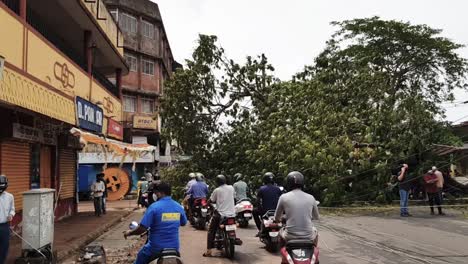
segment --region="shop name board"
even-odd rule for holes
[[[157,120],[150,116],[143,116],[135,115],[133,118],[133,128],[146,129],[157,130]]]
[[[114,156],[113,154],[109,153],[105,155],[101,152],[79,152],[79,164],[98,164],[111,163],[115,164],[126,163],[152,163],[156,160],[154,152],[145,152],[136,157],[134,161],[132,157],[128,156],[122,157],[124,156]]]
[[[119,123],[116,121],[112,119],[109,119],[108,122],[108,126],[107,135],[121,140],[123,139],[123,126]]]
[[[76,97],[76,104],[78,124],[79,127],[88,130],[95,132],[101,133],[103,125],[103,109],[98,106],[80,97]]]
[[[12,126],[13,130],[12,137],[18,139],[36,142],[48,145],[57,145],[57,139],[56,134],[50,131],[45,131],[35,128],[27,126],[17,123],[13,123]]]

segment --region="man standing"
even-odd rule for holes
[[[248,187],[246,182],[244,181],[243,180],[243,176],[241,173],[237,173],[233,176],[235,176],[236,181],[233,186],[233,187],[235,191],[235,196],[236,202],[238,202],[244,199],[248,199],[247,192],[248,194]]]
[[[180,226],[185,226],[187,222],[186,216],[182,206],[171,198],[171,186],[164,182],[158,182],[154,184],[154,192],[157,197],[157,201],[150,206],[145,213],[137,229],[125,231],[124,234],[125,239],[129,236],[140,235],[148,231],[149,232],[148,241],[139,252],[135,264],[147,264],[159,257],[160,254],[163,249],[175,249],[179,252],[180,243],[179,242],[179,230]]]
[[[5,263],[8,253],[9,248],[10,230],[10,223],[15,215],[14,198],[12,194],[6,192],[8,185],[8,180],[6,176],[0,174],[0,263]]]
[[[274,185],[274,174],[270,172],[266,172],[263,178],[264,185],[260,187],[260,188],[257,192],[257,208],[254,209],[253,213],[253,217],[259,232],[256,236],[259,236],[261,231],[261,218],[267,211],[276,209],[279,199],[282,194],[281,190],[278,186]]]
[[[407,217],[411,216],[408,211],[408,204],[409,192],[411,185],[411,183],[408,176],[408,164],[402,164],[402,165],[399,172],[397,177],[399,184],[400,206],[400,216],[403,217]]]
[[[99,181],[103,183],[104,185],[104,190],[102,198],[102,204],[101,206],[103,215],[104,214],[106,214],[106,208],[107,190],[107,186],[105,179],[104,180],[105,174],[103,173],[99,173],[98,175]]]
[[[429,206],[430,204],[431,215],[434,215],[434,202],[438,207],[439,214],[442,214],[441,203],[440,199],[439,199],[437,186],[436,184],[438,180],[437,177],[432,170],[430,170],[424,175],[425,189],[425,190],[428,196]]]
[[[205,257],[212,257],[212,250],[214,247],[214,241],[217,229],[220,224],[221,217],[235,217],[234,188],[230,185],[226,185],[226,177],[223,175],[218,175],[216,178],[216,182],[218,186],[213,192],[211,196],[209,201],[216,204],[216,211],[214,212],[209,225],[207,237],[207,251],[202,255]]]
[[[91,189],[91,190],[93,193],[94,201],[95,215],[99,217],[101,216],[102,212],[102,199],[104,194],[105,188],[104,182],[100,181],[99,176],[101,174],[97,174],[96,177],[96,181],[92,184]]]
[[[149,184],[147,178],[144,176],[143,175],[137,183],[137,204],[142,206],[143,208],[146,204],[144,200],[143,194],[148,192],[148,188]]]
[[[443,196],[444,178],[442,172],[441,172],[437,169],[438,168],[434,166],[433,165],[432,170],[434,174],[437,178],[436,184],[437,190],[437,197],[441,206],[443,200]],[[441,211],[441,207],[440,205],[439,207],[439,215],[444,215],[446,214]]]

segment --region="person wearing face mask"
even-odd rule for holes
[[[4,175],[0,175],[0,263],[5,263],[9,248],[10,230],[10,223],[15,215],[14,196],[6,191],[8,184],[8,178]]]
[[[179,228],[186,225],[187,219],[183,207],[171,198],[171,187],[168,183],[160,182],[154,185],[154,192],[157,197],[157,201],[150,206],[145,213],[137,229],[124,231],[124,237],[140,235],[149,232],[148,241],[139,252],[135,264],[147,264],[159,257],[162,250],[170,248],[179,251]]]

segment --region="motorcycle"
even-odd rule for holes
[[[198,198],[200,199],[195,199],[193,202],[193,210],[190,221],[192,225],[196,227],[197,229],[204,230],[206,226],[206,224],[210,218],[210,213],[211,211],[206,198]]]
[[[241,245],[242,241],[236,237],[236,221],[234,217],[227,217],[222,219],[216,233],[214,242],[216,249],[220,250],[224,249],[225,256],[231,259],[234,257],[235,249],[235,245]]]
[[[245,228],[249,226],[249,222],[252,218],[252,214],[253,206],[250,200],[251,199],[243,199],[239,201],[238,201],[236,205],[235,204],[236,218],[237,223],[239,223],[239,227]]]
[[[316,247],[313,241],[309,240],[289,240],[286,244],[281,250],[282,264],[319,264],[319,252],[318,247]]]
[[[183,264],[183,262],[178,251],[176,249],[170,248],[164,248],[161,252],[157,257],[157,258],[150,262],[149,264]],[[132,230],[137,228],[138,227],[138,223],[136,221],[132,221],[129,227]],[[142,237],[146,236],[146,240],[148,241],[149,229],[144,233],[139,236]]]
[[[267,251],[272,252],[276,252],[279,250],[280,244],[279,231],[283,225],[280,223],[274,223],[274,216],[275,210],[268,210],[262,217],[262,223],[261,232],[259,236],[260,241],[265,244]]]

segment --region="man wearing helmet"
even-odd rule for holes
[[[276,209],[279,199],[282,194],[281,189],[274,184],[274,174],[271,172],[266,172],[263,177],[263,184],[257,192],[257,208],[254,209],[253,213],[253,217],[259,232],[257,235],[258,237],[260,235],[261,227],[261,218],[267,211]]]
[[[197,173],[199,174],[196,174],[196,182],[193,184],[191,186],[187,192],[187,195],[190,197],[189,202],[190,210],[190,214],[192,214],[193,210],[193,206],[196,199],[205,198],[208,196],[208,188],[207,184],[203,181],[203,176],[201,173]]]
[[[214,212],[209,225],[207,236],[207,251],[202,256],[208,257],[212,256],[212,250],[214,247],[214,241],[217,229],[220,223],[221,217],[235,217],[234,191],[233,186],[226,184],[226,177],[223,175],[218,175],[216,178],[216,183],[218,187],[214,190],[209,200],[210,203],[216,203],[216,211]]]
[[[6,176],[0,174],[0,235],[0,263],[5,263],[9,248],[10,228],[9,224],[12,220],[15,214],[14,202],[14,198],[12,194],[6,192],[8,185],[8,180]]]
[[[237,202],[242,200],[244,199],[248,199],[247,195],[248,189],[247,183],[244,181],[243,180],[243,175],[240,173],[236,173],[234,176],[236,180],[236,181],[233,185],[233,187],[235,191],[235,197]]]
[[[287,175],[287,185],[289,192],[281,196],[278,203],[275,214],[275,219],[278,223],[285,213],[286,222],[286,226],[280,231],[280,235],[284,242],[294,239],[309,239],[317,244],[317,231],[313,224],[312,220],[319,220],[319,213],[317,205],[317,202],[313,196],[303,191],[304,183],[304,176],[299,171],[293,171]]]
[[[183,201],[183,205],[186,210],[188,213],[189,219],[190,217],[192,204],[193,202],[193,197],[189,194],[189,190],[190,190],[192,185],[193,185],[197,182],[196,177],[199,174],[203,176],[201,173],[196,173],[192,172],[190,173],[189,174],[190,179],[189,181],[186,185],[185,190],[185,198]]]

